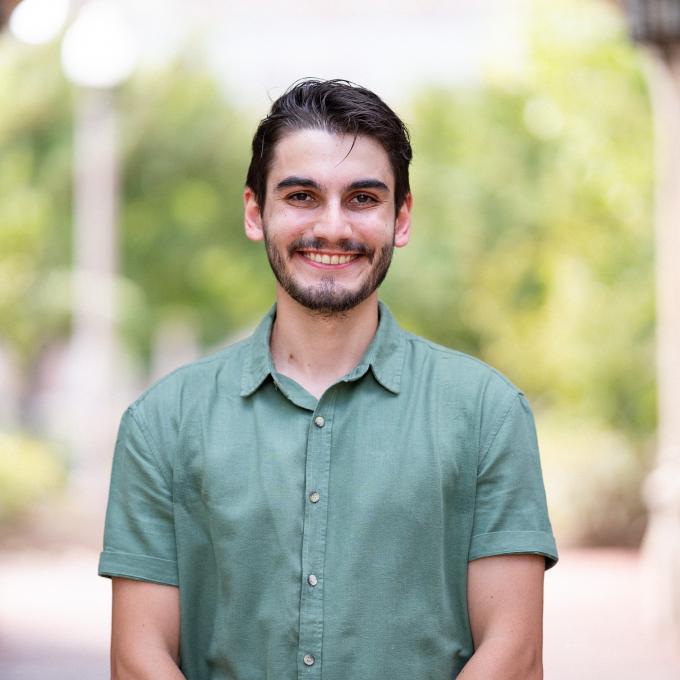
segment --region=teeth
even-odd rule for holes
[[[357,257],[352,255],[334,255],[330,256],[326,254],[312,253],[307,252],[303,253],[305,257],[317,263],[334,265],[339,264],[344,264]]]

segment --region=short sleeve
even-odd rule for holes
[[[158,453],[154,448],[141,414],[132,406],[123,414],[118,433],[114,455],[104,533],[104,544],[99,563],[99,574],[103,576],[118,576],[173,585],[178,585],[176,549],[173,513],[172,482],[159,464]]]
[[[551,568],[557,562],[558,556],[548,514],[533,415],[527,401],[521,393],[516,393],[505,413],[490,434],[480,453],[472,536],[469,553],[469,560],[500,554],[530,553],[543,555],[546,559],[546,568]]]

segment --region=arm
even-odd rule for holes
[[[522,554],[518,555],[499,555],[470,561],[468,568],[468,607],[475,651],[459,676],[460,680],[542,680],[542,632],[544,557],[539,555]]]
[[[159,678],[166,680],[182,680],[185,676],[179,671],[179,591],[178,587],[116,577],[112,579],[112,627],[111,650],[111,680],[153,680]]]

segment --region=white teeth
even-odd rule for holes
[[[317,263],[334,265],[339,264],[344,264],[354,259],[357,256],[349,255],[333,255],[331,256],[324,254],[306,252],[302,254],[307,258]]]

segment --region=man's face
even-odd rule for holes
[[[307,309],[330,315],[348,311],[374,294],[387,273],[394,248],[406,245],[409,236],[411,197],[395,213],[394,194],[394,178],[387,154],[379,142],[364,136],[338,135],[318,130],[306,129],[292,132],[281,139],[276,146],[267,182],[265,210],[261,212],[249,187],[245,190],[246,234],[253,240],[264,239],[270,264],[282,291]]]

